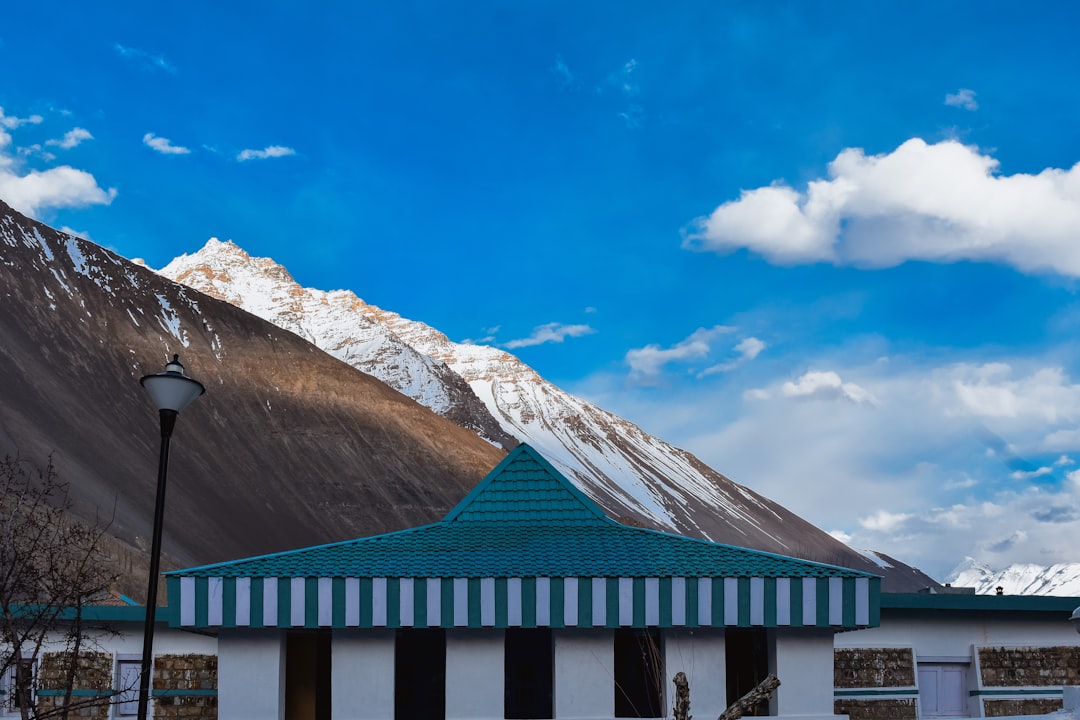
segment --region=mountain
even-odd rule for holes
[[[622,521],[722,542],[884,573],[884,588],[893,591],[913,590],[937,584],[927,576],[899,562],[871,561],[776,503],[714,471],[692,455],[650,435],[633,424],[552,385],[513,355],[493,347],[455,343],[434,328],[368,304],[348,290],[327,291],[300,287],[284,267],[267,258],[253,258],[235,244],[212,239],[197,253],[180,256],[159,271],[163,276],[240,307],[311,342],[337,358],[373,376],[501,448],[527,441],[610,514]]]
[[[158,416],[138,381],[143,374],[160,372],[171,355],[178,352],[190,375],[205,384],[207,393],[181,414],[172,442],[164,542],[166,567],[201,564],[401,529],[439,519],[505,455],[499,448],[293,334],[236,307],[169,280],[88,241],[67,235],[23,216],[0,201],[0,455],[13,455],[41,469],[51,460],[70,489],[75,513],[84,520],[109,520],[110,552],[126,582],[120,592],[142,596],[146,552],[152,522],[159,444]]]
[[[1014,564],[1002,570],[995,570],[968,557],[950,574],[948,583],[956,587],[974,587],[977,594],[996,594],[998,587],[1006,595],[1042,595],[1080,597],[1080,563],[1062,563],[1046,566],[1031,564]]]

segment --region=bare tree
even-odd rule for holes
[[[87,604],[105,596],[115,580],[101,546],[108,523],[88,524],[76,521],[70,512],[71,504],[68,485],[59,479],[51,460],[43,470],[26,461],[8,456],[0,461],[0,675],[13,678],[8,701],[19,708],[22,719],[69,716],[92,705],[108,704],[112,695],[111,660],[106,673],[87,660],[96,653],[82,612]],[[36,703],[37,691],[44,679],[51,693],[48,702]],[[73,695],[74,688],[97,690],[92,696]]]

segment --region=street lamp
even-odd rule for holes
[[[1077,607],[1072,613],[1069,620],[1073,625],[1079,634],[1080,632],[1080,607]]]
[[[147,592],[138,704],[138,720],[146,720],[149,699],[150,679],[162,536],[165,492],[170,441],[178,413],[205,392],[204,385],[186,375],[177,355],[175,354],[162,373],[143,376],[140,381],[159,410],[161,438],[149,573]]]

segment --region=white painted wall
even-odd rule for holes
[[[674,708],[675,696],[673,677],[680,671],[685,673],[689,683],[691,707],[691,715],[702,718],[715,718],[726,709],[726,677],[724,635],[721,629],[700,628],[696,629],[665,630],[663,638],[665,657],[665,705],[670,715]]]
[[[285,705],[285,636],[283,631],[274,629],[221,629],[218,640],[218,707],[220,720],[283,720]]]
[[[333,720],[383,720],[394,717],[394,686],[395,630],[379,629],[361,630],[345,629],[333,631],[331,666],[332,670],[331,691]]]
[[[504,716],[504,631],[493,629],[473,629],[462,632],[448,632],[446,638],[446,720],[501,720]]]
[[[559,720],[611,720],[614,716],[614,641],[612,630],[553,629],[554,651],[555,655],[554,702],[555,717]]]
[[[1008,645],[1080,645],[1080,635],[1075,632],[1064,616],[1058,617],[1053,613],[984,613],[949,611],[900,611],[882,611],[880,627],[836,634],[835,643],[836,648],[865,647],[914,647],[918,657],[972,657],[972,646],[997,644]]]
[[[834,659],[834,635],[831,629],[802,629],[794,630],[778,629],[770,632],[770,669],[781,682],[771,705],[775,714],[781,717],[834,717],[833,687]]]

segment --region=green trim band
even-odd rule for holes
[[[117,691],[110,689],[101,690],[89,689],[73,689],[70,694],[74,697],[108,697],[116,694]],[[38,689],[35,694],[40,697],[61,697],[66,695],[67,691],[63,689]]]
[[[151,691],[153,697],[215,697],[219,694],[217,689],[155,689]]]
[[[986,689],[969,691],[969,696],[986,696],[990,697],[997,696],[1038,696],[1042,695],[1057,696],[1061,696],[1063,693],[1062,689],[1049,687],[1044,689],[1040,688],[1031,688],[1011,690],[990,690]]]

